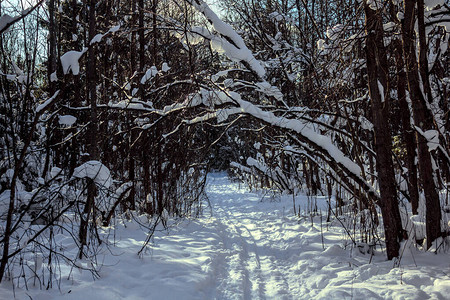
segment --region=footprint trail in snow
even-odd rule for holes
[[[99,252],[98,261],[102,263],[99,280],[93,281],[91,272],[72,269],[71,265],[61,264],[62,280],[54,285],[60,289],[40,290],[38,286],[28,285],[29,290],[16,287],[14,295],[10,283],[0,284],[0,299],[32,299],[36,300],[59,299],[94,299],[98,300],[125,299],[134,300],[147,299],[182,300],[303,299],[447,299],[450,294],[450,254],[423,253],[412,247],[405,247],[400,268],[393,268],[393,262],[385,260],[385,254],[378,250],[373,258],[352,250],[338,222],[322,226],[317,216],[312,225],[309,218],[298,219],[293,213],[291,197],[280,197],[277,201],[240,187],[238,183],[230,182],[225,173],[209,174],[208,196],[212,207],[204,209],[204,217],[188,220],[169,220],[170,226],[168,232],[160,227],[146,251],[141,256],[137,255],[147,234],[132,220],[117,225],[113,233],[106,230],[101,234],[109,236],[114,245]],[[307,205],[306,197],[299,196],[296,200],[304,212]],[[318,207],[326,211],[326,199],[318,198]],[[70,243],[70,237],[61,236],[60,244]]]

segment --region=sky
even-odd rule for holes
[[[30,7],[38,1],[36,0],[0,0],[0,4],[2,9],[2,14],[4,9],[6,9],[8,13],[20,12],[24,9],[26,9]]]
[[[23,6],[23,10],[30,7],[38,1],[36,0],[0,0],[0,3],[3,9],[6,7],[14,8],[14,11],[21,11]],[[211,8],[215,12],[219,14],[219,9],[218,4],[221,0],[206,0],[206,2]]]

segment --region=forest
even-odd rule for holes
[[[109,241],[100,232],[124,220],[134,219],[147,234],[141,250],[150,246],[156,228],[169,226],[170,221],[201,217],[211,207],[207,192],[208,174],[221,171],[253,190],[263,190],[275,197],[290,197],[292,214],[298,218],[318,215],[317,208],[306,212],[296,200],[297,195],[327,198],[324,214],[327,222],[339,221],[353,246],[380,250],[384,259],[398,261],[406,242],[422,252],[448,253],[450,248],[450,104],[449,100],[450,82],[450,4],[448,0],[213,0],[48,0],[44,1],[6,0],[0,3],[0,281],[29,282],[28,278],[39,278],[44,288],[52,287],[62,261],[98,276],[98,251]],[[58,234],[69,237],[76,251],[64,252],[57,238]]]

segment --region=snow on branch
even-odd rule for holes
[[[265,80],[266,72],[261,61],[255,58],[251,50],[249,50],[241,36],[228,24],[222,21],[209,7],[203,0],[187,0],[187,2],[195,8],[199,12],[205,16],[207,20],[211,23],[216,33],[212,33],[206,28],[197,26],[189,28],[186,33],[186,28],[179,29],[174,31],[176,36],[184,43],[197,44],[202,39],[209,41],[212,50],[226,55],[230,60],[242,63],[247,70],[258,77],[258,82],[254,84],[250,84],[251,87],[269,97],[273,97],[278,101],[283,102],[283,93],[275,86],[273,86]],[[213,75],[211,79],[215,82],[221,77],[225,77],[230,70],[225,70]]]
[[[84,53],[89,49],[85,47],[82,51],[69,51],[64,54],[60,58],[64,74],[66,75],[68,74],[70,69],[72,71],[73,75],[78,75],[80,70],[79,61],[79,60]]]
[[[230,97],[228,103],[236,105],[237,107],[219,109],[216,114],[217,120],[222,121],[226,120],[230,115],[241,114],[246,114],[270,125],[276,127],[286,130],[293,131],[304,139],[311,147],[320,152],[330,160],[330,162],[338,166],[348,176],[360,185],[365,190],[377,198],[379,197],[373,188],[361,175],[361,168],[341,151],[338,147],[334,145],[330,137],[320,134],[311,123],[303,120],[289,118],[282,116],[277,116],[271,111],[266,111],[254,104],[242,99],[240,94],[238,98]],[[221,103],[224,104],[225,99],[221,99]],[[218,95],[218,93],[209,92]]]
[[[256,59],[251,51],[247,47],[241,36],[228,24],[222,21],[209,7],[203,0],[188,0],[187,2],[196,8],[197,11],[204,15],[214,28],[220,35],[210,38],[211,45],[213,49],[224,53],[232,60],[238,60],[242,62],[261,79],[265,77],[266,72],[260,61]]]
[[[74,169],[73,176],[75,178],[89,178],[99,185],[108,188],[111,186],[112,182],[110,171],[105,165],[98,161],[92,160],[85,163]]]
[[[102,39],[103,37],[110,33],[114,33],[118,31],[120,28],[120,24],[117,25],[112,27],[106,32],[107,33],[101,34],[100,33],[94,36],[90,42],[89,45],[94,45],[92,44],[99,43]]]
[[[27,16],[43,3],[44,3],[44,0],[41,0],[33,6],[22,11],[18,16],[12,17],[6,14],[2,15],[0,18],[0,35],[7,31],[13,24],[21,20]]]
[[[333,144],[331,138],[327,136],[319,134],[313,127],[311,124],[301,121],[301,120],[275,116],[273,112],[263,110],[250,102],[243,100],[236,100],[242,108],[244,112],[274,126],[295,131],[300,134],[314,145],[322,149],[338,163],[351,173],[359,177],[361,172],[360,167],[350,159],[340,150]]]
[[[294,188],[289,179],[284,175],[282,170],[278,167],[273,168],[267,165],[264,161],[264,159],[260,160],[256,159],[252,157],[248,157],[246,161],[247,165],[255,169],[264,175],[268,177],[277,185],[283,190],[288,191],[293,191]],[[261,158],[263,156],[258,153]]]
[[[62,68],[65,75],[67,75],[71,69],[73,75],[79,75],[80,70],[79,59],[87,52],[88,48],[84,47],[81,51],[72,50],[65,53],[60,57]],[[99,43],[103,37],[110,33],[116,33],[120,28],[120,24],[110,28],[106,33],[102,34],[98,34],[93,37],[89,44],[89,47],[92,47],[95,43]]]
[[[231,162],[230,165],[230,167],[235,168],[243,172],[250,174],[252,171],[252,169],[236,162]]]
[[[334,145],[331,138],[317,132],[312,124],[303,120],[276,116],[273,112],[264,110],[257,106],[247,101],[243,100],[238,93],[224,90],[218,92],[201,90],[197,97],[194,97],[192,101],[194,106],[202,104],[209,106],[205,100],[205,94],[216,95],[216,99],[220,99],[220,104],[229,103],[236,107],[233,109],[224,109],[217,111],[216,116],[219,121],[225,121],[230,115],[237,114],[246,114],[260,120],[273,126],[287,130],[292,130],[298,134],[317,150],[321,152],[349,176],[373,194],[376,194],[372,187],[365,179],[361,177],[361,168]],[[268,83],[264,78],[266,73],[261,62],[255,58],[253,54],[246,46],[242,38],[232,27],[221,20],[209,7],[203,0],[187,0],[196,10],[205,16],[207,20],[211,23],[219,35],[211,34],[206,30],[202,29],[192,30],[191,34],[197,35],[209,40],[213,49],[223,53],[232,60],[237,60],[242,62],[249,70],[258,75],[260,81],[256,83],[254,89],[268,96],[282,101],[283,95],[279,90]],[[228,75],[226,71],[217,73],[214,79]],[[213,114],[208,114],[194,121],[212,118]],[[214,107],[215,101],[208,107]],[[226,95],[226,97],[220,97],[220,95]]]
[[[219,104],[232,103],[236,104],[239,108],[225,109],[220,110],[217,112],[222,112],[228,117],[229,115],[242,113],[250,115],[258,119],[276,127],[292,130],[301,135],[317,147],[322,149],[339,164],[343,166],[346,170],[356,176],[360,177],[361,171],[360,167],[334,145],[330,137],[318,133],[310,123],[301,120],[288,118],[281,116],[276,116],[272,111],[266,111],[251,103],[242,99],[238,93],[234,92],[226,98],[221,98],[220,95],[225,93],[221,91],[217,92],[210,91],[208,95],[217,95],[215,96],[221,100],[213,103]],[[226,120],[226,116],[222,116],[220,120]],[[238,98],[234,95],[239,95]],[[202,94],[206,93],[204,90]]]
[[[38,113],[38,114],[42,112],[50,106],[57,97],[60,91],[58,90],[57,90],[52,97],[51,97],[41,104],[38,105],[36,109],[36,113]]]

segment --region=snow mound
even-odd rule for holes
[[[110,171],[105,165],[98,161],[93,160],[85,163],[78,167],[74,169],[73,177],[78,178],[89,178],[99,185],[108,188],[111,186],[112,182]]]
[[[61,115],[63,116],[59,116],[59,123],[60,125],[71,126],[77,121],[77,118],[71,115]]]
[[[78,75],[80,71],[79,60],[83,54],[87,51],[87,48],[85,48],[81,51],[69,51],[64,54],[60,58],[64,74],[68,74],[70,70],[72,71],[73,75]]]

